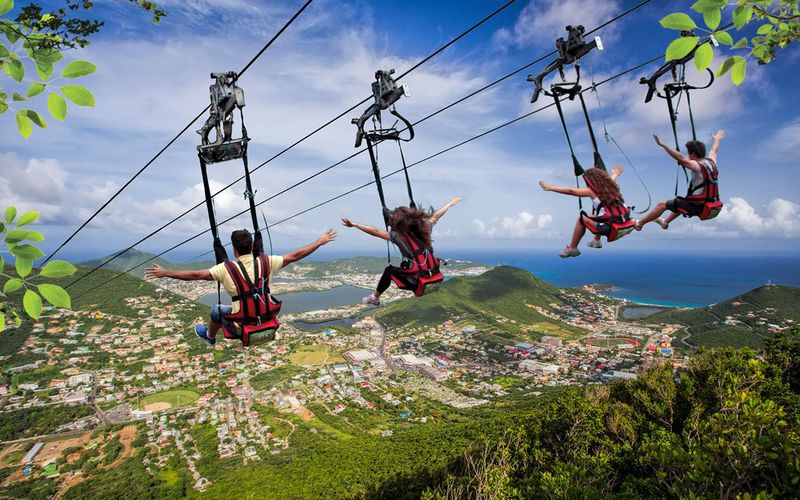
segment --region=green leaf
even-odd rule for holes
[[[7,234],[5,238],[6,243],[13,244],[23,241],[27,238],[27,231],[20,229],[14,229]]]
[[[721,44],[728,45],[733,45],[733,40],[730,34],[724,31],[721,31],[713,33],[714,38]]]
[[[71,300],[69,295],[61,286],[50,284],[42,284],[37,287],[43,297],[54,306],[64,308],[71,308]]]
[[[747,47],[748,41],[746,37],[744,37],[735,43],[732,47],[734,49],[738,49]]]
[[[39,276],[50,278],[60,278],[73,275],[78,270],[75,266],[68,262],[59,260],[54,260],[47,263],[42,269]]]
[[[721,10],[712,10],[703,13],[704,21],[707,27],[712,30],[716,30],[719,25],[721,21]]]
[[[36,242],[40,242],[45,240],[44,236],[38,231],[34,230],[28,230],[26,231],[27,235],[26,239],[29,241]]]
[[[25,294],[23,298],[23,305],[24,309],[29,316],[34,319],[38,319],[40,317],[42,309],[42,301],[39,295],[35,292],[31,290],[26,290]]]
[[[1,101],[0,102],[0,114],[2,114],[6,112],[8,108],[8,106],[5,102]]]
[[[0,313],[0,332],[2,332],[5,328],[5,316],[1,311]]]
[[[3,293],[8,294],[15,292],[23,288],[24,283],[21,279],[13,278],[8,280],[5,284],[3,288]]]
[[[710,65],[713,59],[713,49],[710,42],[706,42],[698,47],[695,53],[694,58],[694,62],[697,70],[701,72],[706,70]]]
[[[47,128],[47,124],[38,112],[30,109],[23,109],[22,112],[24,112],[27,117],[34,123],[41,128]]]
[[[7,14],[10,10],[12,10],[14,5],[14,1],[12,0],[0,0],[0,16]]]
[[[83,76],[94,73],[96,70],[96,66],[89,62],[85,61],[71,61],[61,73],[61,77],[68,78],[74,78]]]
[[[21,82],[24,77],[24,73],[25,73],[23,64],[18,60],[6,60],[3,65],[7,74],[17,82]]]
[[[0,44],[0,58],[6,57],[9,53],[8,49],[1,43]]]
[[[13,93],[13,98],[12,96],[13,101],[18,102],[27,101],[27,98],[24,96],[15,91]]]
[[[32,269],[33,264],[33,260],[25,258],[17,257],[15,261],[15,267],[17,272],[20,277],[24,278],[29,275]]]
[[[770,33],[773,29],[773,26],[770,24],[763,24],[759,28],[758,27],[757,34],[762,35],[766,35]]]
[[[5,262],[4,264],[4,259],[1,254],[0,257],[0,272],[2,272],[4,268]]]
[[[722,9],[727,3],[727,0],[699,0],[693,4],[691,8],[697,12],[703,14],[710,11]]]
[[[26,115],[21,112],[17,112],[16,117],[16,121],[19,133],[25,138],[27,138],[31,135],[32,131],[32,124],[30,119]]]
[[[44,256],[44,252],[37,247],[33,245],[29,244],[25,244],[21,245],[18,245],[10,249],[11,253],[17,257],[21,257],[26,259],[35,260],[43,256]]]
[[[52,116],[58,120],[63,122],[66,116],[67,112],[67,105],[64,99],[59,95],[55,93],[50,93],[48,97],[47,105],[49,111]]]
[[[17,226],[23,226],[35,222],[39,217],[39,211],[28,211],[21,216],[17,222]]]
[[[669,29],[680,30],[692,30],[698,27],[693,20],[686,13],[673,13],[664,17],[659,21],[662,27]]]
[[[30,55],[36,62],[47,63],[52,64],[60,61],[64,57],[62,53],[56,50],[52,49],[46,49],[42,50],[34,50],[30,51]]]
[[[717,76],[721,76],[728,72],[736,61],[735,57],[729,57],[723,62],[717,70]]]
[[[7,224],[12,224],[17,215],[17,211],[16,207],[12,205],[12,206],[7,207],[4,213],[4,217]]]
[[[12,22],[8,20],[0,20],[0,22],[5,28],[6,37],[11,44],[14,44],[21,37],[20,32],[20,28],[17,24]]]
[[[690,53],[697,45],[699,41],[699,37],[682,37],[671,42],[666,51],[666,60],[668,61],[681,59]]]
[[[737,6],[734,10],[733,15],[733,21],[738,31],[751,20],[753,15],[753,9],[750,7],[741,6]]]
[[[26,93],[26,97],[33,97],[38,95],[42,93],[46,88],[46,84],[35,82],[37,83],[32,83]]]
[[[43,80],[48,80],[52,76],[53,68],[53,63],[46,63],[36,62],[36,70],[39,77]]]
[[[66,85],[61,87],[61,90],[67,98],[75,104],[81,106],[93,107],[95,103],[94,97],[89,90],[84,87],[77,85]]]
[[[737,86],[741,84],[744,80],[746,73],[746,59],[737,56],[737,59],[733,65],[731,69],[731,81]]]

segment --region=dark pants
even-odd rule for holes
[[[411,276],[400,267],[389,265],[385,269],[379,281],[376,291],[380,294],[384,293],[388,289],[392,282],[392,277],[396,277],[403,285],[400,289],[413,289],[417,284],[416,278]]]

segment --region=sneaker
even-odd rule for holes
[[[602,248],[602,244],[600,240],[592,239],[587,243],[587,246],[591,248],[595,248],[599,249]]]
[[[582,253],[576,248],[572,248],[566,247],[566,248],[562,250],[559,254],[560,258],[576,257],[580,255]]]
[[[643,226],[640,221],[638,219],[634,221],[634,229],[637,231],[641,231],[643,227]]]
[[[369,295],[369,296],[363,298],[361,302],[365,305],[370,305],[379,306],[380,302],[379,298],[378,298],[373,295]]]
[[[194,332],[196,336],[203,340],[211,346],[215,346],[216,342],[216,338],[211,338],[207,337],[208,329],[205,325],[195,325]]]
[[[662,218],[660,218],[655,221],[662,227],[662,229],[666,230],[669,228],[669,224]]]

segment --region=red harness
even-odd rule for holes
[[[228,323],[223,325],[225,338],[232,339],[240,339],[244,347],[250,346],[253,336],[257,336],[258,343],[274,340],[276,331],[280,325],[278,318],[282,303],[270,294],[270,290],[268,285],[270,273],[269,259],[265,255],[260,255],[253,261],[254,271],[253,275],[258,277],[255,284],[251,281],[246,272],[244,265],[240,262],[233,263],[229,261],[224,262],[226,270],[236,286],[237,295],[232,297],[232,301],[239,301],[240,306],[238,312],[222,316]],[[260,266],[256,266],[256,262],[260,262]]]
[[[690,187],[687,194],[684,199],[694,204],[702,205],[702,209],[697,216],[700,220],[705,220],[715,218],[721,211],[724,205],[719,199],[718,178],[718,170],[715,161],[709,158],[705,158],[697,162],[700,164],[703,181],[699,186]],[[677,206],[678,212],[687,217],[692,216],[686,211]],[[695,195],[694,193],[700,189],[704,189],[703,194]]]
[[[610,226],[610,231],[606,236],[608,243],[619,239],[630,233],[634,230],[635,222],[630,216],[631,209],[625,204],[622,198],[615,200],[611,205],[606,205],[601,202],[591,216],[584,211],[581,211],[581,222],[588,230],[594,234],[600,234],[595,226],[588,225],[584,222],[583,215],[599,224],[606,224]],[[589,188],[596,192],[594,188],[586,178],[584,178]]]
[[[407,260],[410,266],[401,268],[398,272],[401,276],[392,275],[391,277],[399,289],[412,290],[418,298],[428,292],[438,289],[439,284],[445,279],[440,270],[440,261],[433,253],[426,248],[418,244],[416,240],[407,234],[396,233],[399,234],[412,256],[412,260]]]

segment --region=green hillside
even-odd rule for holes
[[[563,304],[561,290],[543,281],[524,270],[508,266],[500,266],[478,276],[457,277],[445,282],[438,291],[421,299],[411,298],[398,301],[381,308],[375,317],[390,328],[434,327],[448,320],[459,320],[475,324],[483,331],[502,333],[513,336],[517,340],[529,337],[523,333],[526,326],[541,324],[541,329],[534,328],[530,333],[532,338],[537,339],[543,335],[550,334],[572,337],[580,335],[582,330],[542,315],[530,306],[539,306],[549,308],[549,303]]]
[[[132,267],[137,266],[153,258],[156,255],[135,249],[132,249],[125,252],[119,257],[102,268],[112,271],[125,272]],[[186,264],[178,264],[159,257],[154,259],[147,264],[136,268],[129,273],[140,278],[144,276],[144,270],[151,265],[155,264],[174,269],[207,269],[214,265],[214,261],[206,261],[194,262]],[[101,264],[117,254],[117,252],[104,257],[80,262],[76,264],[78,267],[87,268],[93,268]]]
[[[685,342],[698,347],[722,347],[726,346],[759,348],[763,346],[764,340],[778,329],[785,329],[800,322],[800,288],[771,285],[766,285],[723,302],[699,309],[677,309],[657,313],[642,320],[648,323],[681,324],[686,325],[689,336]]]

